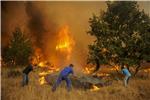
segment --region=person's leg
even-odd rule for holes
[[[26,85],[28,85],[29,79],[28,75],[26,75]]]
[[[57,86],[58,87],[62,80],[63,79],[59,76],[56,81],[52,87],[52,90],[53,92],[56,91]]]
[[[25,81],[24,77],[24,73],[22,76],[22,86],[24,86]]]
[[[129,80],[131,76],[128,76],[127,83],[128,85],[129,81]]]
[[[65,79],[67,86],[67,90],[70,91],[71,89],[71,80],[70,79],[66,77]]]
[[[127,84],[128,76],[125,76],[124,80],[124,84],[126,88],[127,86]]]
[[[26,83],[26,74],[23,73],[23,76],[22,85],[23,87]]]

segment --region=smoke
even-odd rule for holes
[[[89,37],[86,32],[87,32],[89,28],[89,24],[88,22],[93,13],[97,15],[99,14],[100,10],[106,10],[106,6],[105,2],[97,2],[99,1],[91,2],[39,2],[23,2],[19,1],[11,2],[3,2],[2,0],[2,21],[2,26],[1,24],[2,32],[2,48],[8,45],[8,42],[15,28],[15,27],[19,26],[24,33],[28,35],[31,39],[33,43],[34,48],[42,55],[43,55],[44,59],[49,61],[53,63],[60,63],[61,67],[62,66],[66,65],[62,62],[60,61],[65,61],[64,57],[65,55],[60,56],[60,54],[55,50],[57,43],[59,30],[60,30],[62,26],[67,25],[69,26],[70,35],[74,38],[75,44],[75,46],[72,51],[73,51],[71,56],[70,59],[71,59],[68,63],[73,63],[76,67],[74,68],[80,68],[86,63],[86,59],[88,50],[88,46],[86,45],[90,44],[93,40],[90,35]],[[149,2],[139,2],[140,6],[140,7],[145,9],[148,14],[149,12]]]
[[[8,43],[13,31],[14,31],[15,28],[19,26],[21,29],[25,30],[25,26],[27,21],[26,11],[25,13],[24,6],[25,8],[24,2],[1,2],[1,33],[2,49],[8,45]]]
[[[42,45],[43,47],[43,40],[42,42],[43,37],[41,36],[45,35],[46,29],[44,27],[44,20],[42,19],[44,19],[42,14],[39,9],[35,7],[32,3],[33,2],[28,2],[26,5],[26,12],[28,16],[29,20],[28,24],[27,25],[27,26],[30,31],[31,34],[32,32],[33,37],[34,35],[36,45],[40,47],[40,49]]]
[[[64,52],[57,51],[56,49],[56,45],[58,45],[58,41],[60,41],[59,39],[66,37],[62,35],[61,38],[59,35],[61,34],[59,34],[62,29],[65,25],[63,23],[61,26],[60,21],[54,19],[54,16],[56,15],[50,14],[45,13],[48,11],[48,6],[42,7],[37,3],[29,2],[27,2],[25,6],[25,10],[28,18],[27,25],[26,25],[30,34],[32,38],[35,50],[36,51],[38,51],[41,56],[41,58],[43,61],[45,60],[56,66],[64,66],[69,63],[67,59],[68,54]],[[70,33],[67,34],[70,35]],[[70,39],[72,38],[71,36]]]
[[[57,27],[56,23],[52,21],[53,19],[49,17],[50,18],[47,18],[43,10],[41,10],[40,6],[37,5],[31,2],[27,2],[25,6],[26,13],[28,17],[28,19],[27,28],[29,29],[29,33],[31,33],[31,35],[34,45],[35,43],[35,48],[36,48],[40,49],[40,53],[43,57],[44,55],[44,59],[49,60],[49,59],[51,56],[55,56],[55,50],[57,35],[56,31],[58,27]]]
[[[69,26],[70,35],[74,38],[75,44],[75,46],[72,51],[73,51],[70,58],[71,60],[66,63],[72,63],[79,68],[83,65],[82,64],[86,62],[86,57],[87,53],[86,52],[88,51],[87,46],[91,40],[90,36],[87,36],[86,32],[88,29],[88,23],[89,17],[91,17],[93,12],[94,13],[98,13],[99,12],[99,8],[100,4],[103,7],[104,2],[99,2],[99,4],[96,2],[7,2],[2,2],[3,6],[2,11],[2,34],[4,34],[2,37],[2,44],[6,43],[7,42],[3,41],[5,36],[8,42],[8,39],[7,34],[9,37],[14,30],[16,26],[19,26],[24,32],[26,34],[30,36],[33,43],[34,48],[44,57],[44,59],[49,61],[53,63],[59,64],[61,66],[66,66],[65,54],[62,54],[56,51],[56,47],[57,43],[59,30],[64,26],[67,25]]]

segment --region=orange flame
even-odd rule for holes
[[[34,55],[32,57],[32,64],[38,64],[39,66],[39,63],[43,60],[43,56],[42,52],[40,48],[35,48]]]
[[[46,83],[45,77],[43,76],[39,78],[40,85],[42,85]]]
[[[88,74],[90,74],[94,71],[95,67],[91,65],[86,65],[86,67],[84,67],[83,72],[83,73]]]
[[[69,60],[71,55],[72,49],[74,45],[75,42],[74,41],[70,34],[69,29],[69,27],[67,26],[63,26],[65,27],[62,27],[58,34],[58,39],[56,47],[56,50],[61,52],[65,52],[67,56],[66,55],[67,59],[68,60]]]
[[[60,56],[62,56],[66,58],[64,59],[68,61],[69,60],[70,60],[71,55],[73,47],[75,43],[73,38],[72,37],[70,31],[69,33],[69,28],[66,24],[66,26],[62,27],[58,33],[58,38],[56,42],[57,43],[55,49],[57,52],[55,53],[59,54],[60,53],[59,57]],[[40,85],[42,85],[46,83],[45,78],[45,76],[54,72],[56,72],[60,70],[58,67],[55,67],[58,66],[57,63],[52,62],[55,64],[50,63],[48,65],[48,61],[46,60],[45,59],[41,49],[39,48],[35,48],[35,52],[33,57],[33,61],[32,61],[33,63],[38,65],[41,70],[40,69],[39,76],[39,81]],[[53,65],[57,65],[55,66]]]
[[[150,72],[150,68],[146,69],[144,69],[144,72],[148,72],[146,73]]]
[[[42,67],[46,67],[45,66],[44,62],[40,62],[38,65],[38,66]]]
[[[97,86],[95,85],[94,85],[92,85],[92,89],[91,87],[90,91],[97,91],[101,89]]]
[[[47,83],[45,79],[45,76],[54,72],[55,72],[59,71],[59,67],[58,69],[57,67],[52,65],[52,64],[45,60],[44,60],[41,50],[37,48],[36,50],[35,48],[35,52],[33,57],[32,58],[32,62],[33,64],[37,64],[37,68],[38,66],[40,68],[40,72],[38,73],[39,77],[39,84],[42,85]]]
[[[42,85],[46,83],[47,83],[45,79],[45,76],[52,73],[57,72],[61,69],[58,68],[52,68],[50,69],[39,73],[39,81],[40,85]]]

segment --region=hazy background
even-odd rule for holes
[[[4,2],[2,0],[1,5],[1,16],[2,14],[1,19],[2,23],[1,27],[2,33],[1,31],[2,43],[2,51],[4,47],[8,45],[8,42],[15,28],[16,27],[20,27],[24,33],[26,33],[33,41],[35,47],[40,47],[44,56],[45,54],[45,58],[52,60],[52,58],[56,52],[55,51],[56,41],[59,29],[64,26],[67,25],[69,26],[69,30],[71,34],[74,39],[75,43],[71,56],[71,60],[67,63],[73,63],[77,66],[83,66],[85,63],[88,50],[88,44],[92,43],[94,39],[86,33],[89,29],[89,25],[88,23],[90,16],[91,18],[93,13],[97,15],[101,13],[99,12],[106,9],[106,3],[103,1],[100,2],[96,1],[95,2],[91,1],[77,1],[79,2],[72,1],[66,2],[62,1],[56,2],[52,1],[38,2],[14,2],[10,1]],[[141,10],[144,9],[144,11],[148,14],[150,14],[150,2],[146,1],[142,1],[138,3]],[[64,59],[62,58],[53,58],[56,59]]]

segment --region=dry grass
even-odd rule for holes
[[[66,87],[59,87],[55,93],[51,92],[51,86],[47,85],[39,85],[38,78],[38,76],[36,72],[30,73],[30,81],[28,86],[23,87],[22,88],[20,84],[22,80],[22,77],[20,76],[14,78],[12,77],[8,78],[7,75],[7,74],[9,70],[10,69],[2,68],[2,100],[150,100],[150,80],[148,79],[131,79],[128,87],[126,89],[123,85],[122,81],[114,81],[112,85],[107,87],[103,87],[98,91],[93,91],[95,92],[80,90],[76,89],[72,89],[72,91],[71,92],[67,92],[65,88]]]

